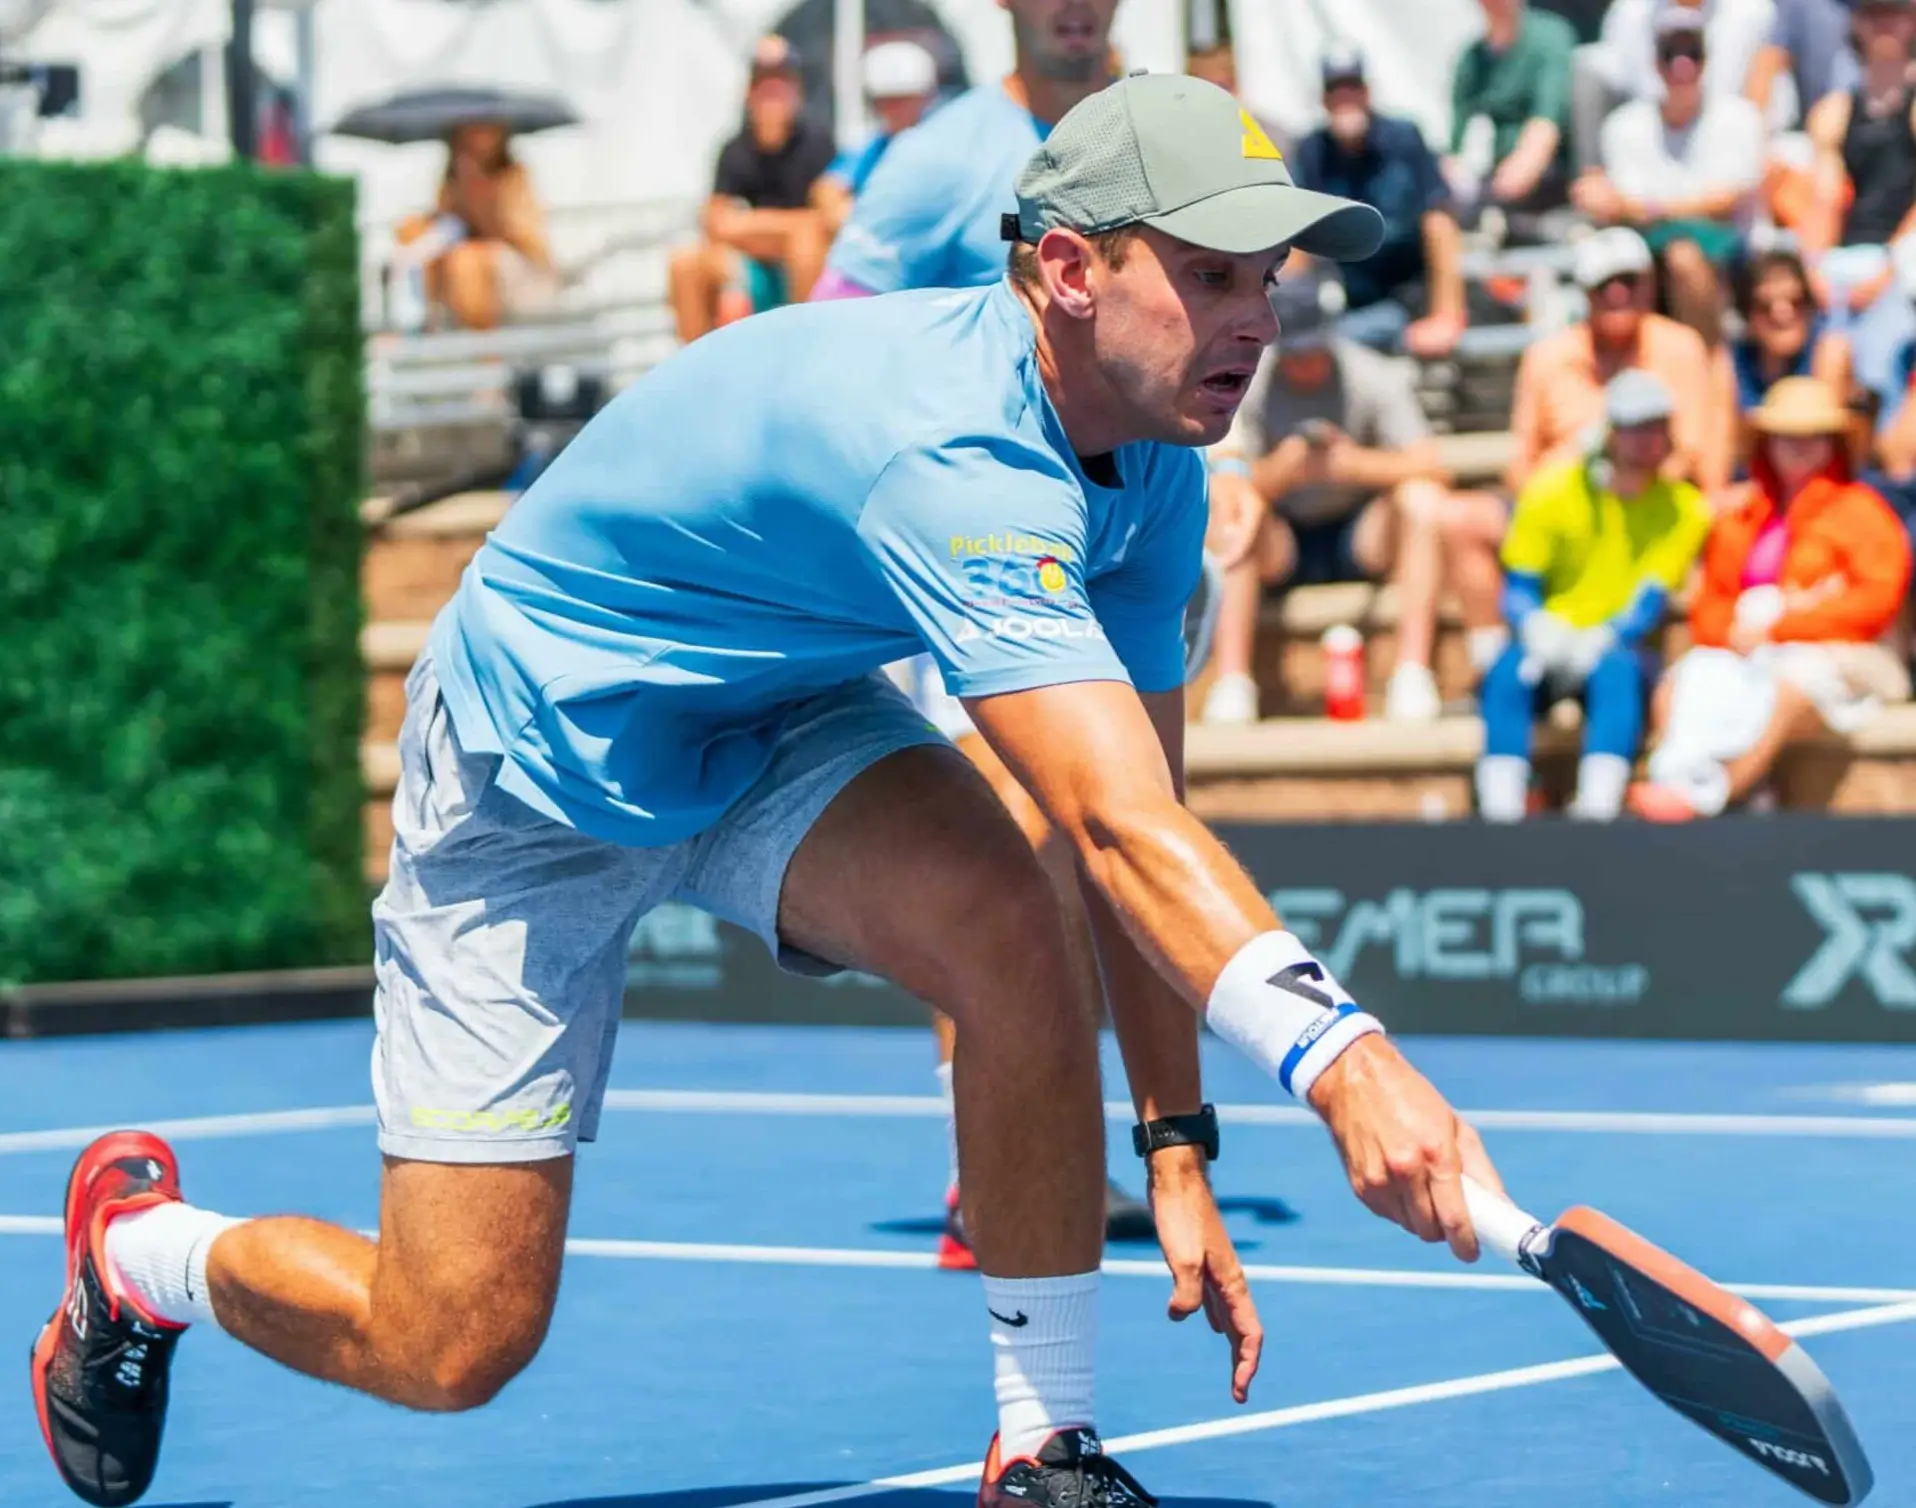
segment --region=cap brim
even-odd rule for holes
[[[1281,184],[1242,185],[1167,213],[1144,218],[1144,223],[1189,244],[1234,255],[1246,255],[1288,244],[1311,256],[1337,262],[1360,261],[1374,254],[1383,242],[1384,220],[1376,208],[1356,201]]]

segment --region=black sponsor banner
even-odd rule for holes
[[[1501,829],[1474,824],[1237,826],[1218,830],[1290,925],[1361,1000],[1398,1032],[1916,1042],[1916,822],[1780,815],[1678,827],[1536,823]],[[634,942],[628,1010],[653,1017],[886,1024],[923,1021],[924,1008],[884,983],[854,974],[824,983],[781,974],[756,939],[684,907],[666,907],[645,919]]]

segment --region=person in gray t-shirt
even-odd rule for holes
[[[1208,546],[1227,571],[1213,651],[1218,674],[1203,705],[1206,723],[1249,722],[1257,717],[1257,688],[1250,672],[1261,587],[1393,578],[1398,588],[1400,611],[1398,662],[1390,678],[1385,714],[1401,720],[1429,720],[1441,710],[1430,665],[1444,564],[1441,527],[1454,511],[1487,501],[1453,492],[1406,366],[1337,336],[1320,273],[1307,272],[1282,281],[1272,297],[1282,326],[1278,344],[1265,352],[1228,437],[1210,452],[1212,525]]]

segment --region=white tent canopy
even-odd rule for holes
[[[347,110],[405,90],[463,84],[551,91],[569,98],[584,123],[524,140],[518,148],[552,208],[697,197],[705,191],[717,148],[738,125],[746,53],[755,36],[777,25],[794,0],[316,0],[311,14],[316,60],[311,114],[320,130]],[[1454,58],[1482,23],[1475,0],[1229,0],[1242,86],[1252,107],[1295,133],[1319,118],[1316,57],[1333,38],[1363,49],[1379,104],[1415,120],[1435,139],[1448,130],[1448,81]],[[229,0],[0,0],[0,38],[15,59],[81,64],[83,116],[42,126],[42,152],[104,156],[139,150],[141,96],[164,69],[197,52],[207,55],[210,116],[225,117],[217,51],[229,37]],[[319,164],[360,180],[363,220],[382,224],[430,203],[445,154],[438,146],[393,147],[322,136]],[[1113,37],[1128,65],[1166,72],[1182,66],[1181,0],[1122,0]],[[962,50],[972,79],[993,79],[1011,66],[1011,26],[996,0],[929,0]],[[274,8],[308,0],[265,0],[254,29],[257,55],[275,73],[291,83],[291,17]]]

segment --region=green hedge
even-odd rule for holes
[[[361,857],[359,567],[364,425],[352,185],[337,180],[240,168],[169,173],[131,163],[83,166],[0,160],[0,983],[193,973],[362,961],[369,952]]]

